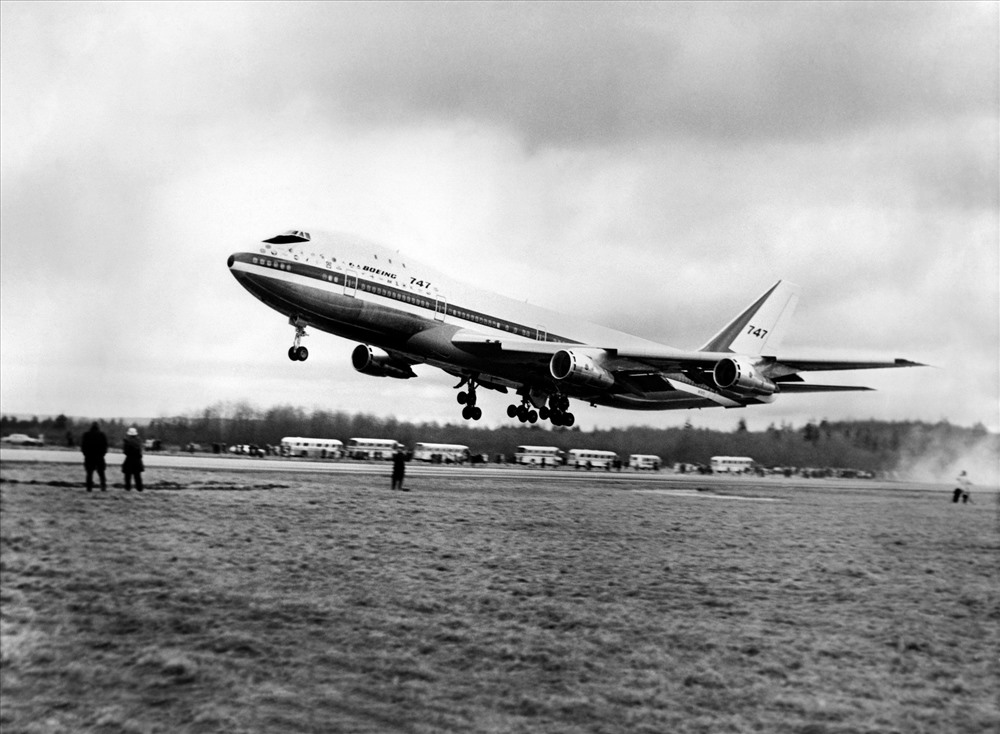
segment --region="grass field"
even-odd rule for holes
[[[1000,729],[1000,581],[1000,523],[995,495],[977,495],[974,505],[952,505],[947,492],[922,492],[700,482],[696,496],[636,489],[637,483],[518,482],[507,479],[413,477],[409,494],[388,491],[388,477],[179,470],[148,472],[148,492],[84,493],[78,466],[5,463],[0,467],[2,650],[0,720],[3,732],[783,732],[802,734],[918,732],[994,732]]]

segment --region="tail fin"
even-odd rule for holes
[[[723,352],[727,351],[754,356],[758,356],[767,351],[773,354],[784,334],[798,300],[800,288],[795,284],[784,281],[780,281],[715,335],[700,351]]]

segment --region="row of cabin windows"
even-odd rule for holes
[[[502,330],[528,338],[538,338],[538,331],[507,322],[501,322],[478,313],[452,307],[446,307],[446,314],[474,323]],[[402,291],[380,287],[365,281],[358,281],[357,287],[363,291],[405,302],[425,309],[435,309],[437,303],[425,298],[417,297]],[[292,266],[279,260],[253,257],[253,263],[288,271],[292,271]],[[344,283],[343,275],[328,274],[324,273],[322,277],[327,281],[338,285]]]
[[[272,260],[270,259],[253,257],[252,260],[253,264],[258,264],[267,267],[275,268],[288,271],[292,271],[292,266],[279,260]]]

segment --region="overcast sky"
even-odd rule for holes
[[[447,3],[2,3],[0,16],[0,194],[0,398],[4,414],[153,417],[188,414],[224,400],[395,415],[408,420],[460,421],[451,379],[432,368],[418,368],[419,380],[399,381],[361,376],[350,367],[351,342],[313,331],[308,363],[288,362],[293,329],[235,283],[225,264],[229,254],[285,229],[335,228],[375,239],[470,282],[678,347],[694,348],[781,277],[802,285],[801,302],[783,347],[799,354],[903,357],[932,364],[934,368],[814,375],[810,381],[876,386],[877,393],[785,396],[769,407],[644,414],[575,405],[581,427],[648,424],[733,428],[741,416],[753,431],[784,421],[867,419],[939,421],[1000,429],[1000,268],[998,256],[998,3]],[[485,423],[506,423],[505,397],[484,395]]]

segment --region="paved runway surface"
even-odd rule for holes
[[[890,482],[870,480],[788,478],[780,476],[743,476],[676,474],[671,471],[642,472],[626,469],[619,472],[578,470],[566,467],[540,469],[504,464],[468,465],[439,465],[410,462],[407,466],[407,476],[463,478],[475,477],[513,481],[523,483],[585,480],[589,484],[634,482],[636,490],[699,497],[728,497],[697,491],[709,482],[714,489],[724,488],[769,487],[816,489],[824,487],[871,490],[880,488],[940,490],[940,486],[905,482]],[[148,468],[221,470],[233,471],[354,475],[388,475],[392,472],[390,462],[340,460],[336,461],[311,460],[294,458],[257,458],[231,455],[157,453],[144,453],[144,462]],[[45,448],[0,448],[0,462],[82,463],[82,456],[77,450]],[[108,455],[109,465],[115,463],[121,452],[113,452]]]

